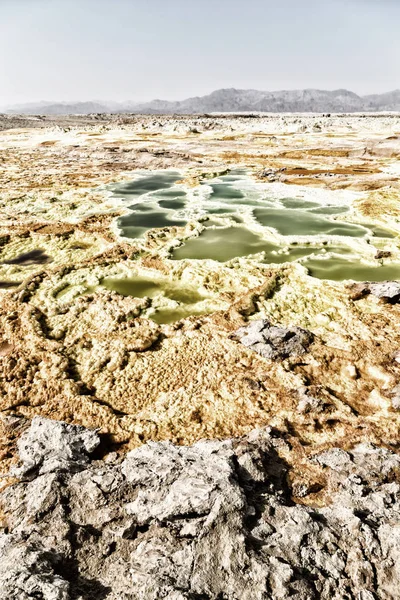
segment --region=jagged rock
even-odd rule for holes
[[[271,182],[279,181],[281,173],[282,173],[283,169],[264,169],[258,173],[258,177],[260,177],[260,179],[265,179]]]
[[[372,294],[383,301],[394,304],[400,301],[400,282],[394,281],[386,281],[388,282],[376,283],[371,283],[367,282],[356,284],[350,284],[350,290],[351,296],[353,300],[357,300],[369,294]]]
[[[235,335],[243,345],[255,351],[264,357],[272,360],[283,359],[292,356],[298,356],[307,352],[308,347],[312,342],[314,337],[312,333],[302,328],[295,326],[287,328],[274,326],[267,320],[261,319],[252,322],[248,325],[237,330]]]
[[[32,421],[30,428],[21,437],[18,442],[18,450],[22,465],[13,471],[13,475],[20,476],[31,474],[42,474],[63,470],[68,471],[80,469],[87,463],[89,454],[99,445],[100,439],[96,432],[77,426],[72,426],[62,422],[50,421],[51,427],[48,420],[37,416]]]
[[[29,545],[25,545],[24,541],[15,542],[12,537],[2,535],[0,539],[0,554],[2,559],[0,563],[0,600],[30,600],[35,597],[44,600],[69,600],[71,597],[69,593],[69,583],[64,579],[56,574],[49,558],[56,558],[47,556],[43,550],[37,550]]]
[[[348,452],[337,448],[320,453],[312,461],[327,475],[329,503],[317,509],[294,503],[286,482],[288,469],[276,450],[286,443],[269,430],[255,430],[243,439],[199,442],[191,447],[177,447],[170,443],[150,443],[130,452],[122,462],[87,459],[97,436],[74,426],[41,419],[40,424],[42,473],[36,466],[33,478],[7,487],[0,496],[7,524],[0,536],[0,600],[17,600],[40,597],[46,600],[98,599],[117,600],[193,600],[197,599],[254,600],[282,599],[309,600],[342,600],[349,598],[390,600],[396,598],[400,578],[400,487],[397,481],[400,465],[400,456],[365,443]],[[24,451],[29,456],[36,456],[38,444],[34,438],[39,426],[36,420],[25,436]],[[54,461],[52,443],[61,437],[65,453],[75,458],[68,462]],[[46,467],[48,459],[52,466],[50,472]],[[305,485],[301,497],[309,493]]]
[[[377,259],[381,259],[388,258],[392,256],[392,252],[388,251],[381,250],[377,250],[377,251],[374,258]]]
[[[400,299],[400,282],[391,281],[393,282],[374,283],[370,284],[369,288],[371,293],[377,297],[385,300],[392,303],[397,303]]]
[[[317,413],[323,412],[325,405],[323,400],[314,396],[310,394],[306,387],[304,387],[297,390],[297,393],[299,400],[297,407],[298,412],[306,414],[310,412]]]

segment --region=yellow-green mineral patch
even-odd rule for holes
[[[170,440],[183,445],[204,438],[225,438],[244,434],[257,427],[271,426],[285,435],[291,449],[284,458],[295,467],[319,449],[364,442],[398,448],[400,430],[395,391],[400,375],[400,308],[396,302],[350,287],[353,281],[400,280],[399,200],[399,117],[322,116],[253,117],[158,117],[126,115],[87,121],[70,116],[65,124],[1,131],[0,209],[0,408],[2,414],[32,417],[37,414],[100,429],[109,447],[133,447],[150,440]],[[281,327],[303,327],[314,335],[304,355],[272,361],[240,343],[234,335],[238,328],[261,318]],[[1,426],[0,458],[5,464],[14,459],[16,434]],[[304,390],[316,401],[305,406]]]

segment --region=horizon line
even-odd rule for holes
[[[82,103],[109,103],[122,104],[126,103],[145,104],[157,101],[168,102],[180,102],[194,98],[202,98],[213,94],[220,91],[253,91],[273,94],[287,92],[317,91],[324,92],[338,92],[342,91],[354,94],[360,98],[365,98],[371,96],[381,96],[396,92],[400,92],[400,88],[396,88],[390,89],[384,92],[376,92],[365,94],[360,94],[348,88],[341,87],[332,89],[319,87],[293,88],[286,88],[270,90],[265,90],[251,87],[247,88],[233,87],[217,88],[208,93],[186,96],[182,100],[176,99],[167,100],[161,97],[154,97],[149,100],[133,100],[128,98],[123,100],[108,99],[102,98],[80,99],[62,100],[58,99],[48,100],[43,99],[37,100],[17,101],[10,103],[0,105],[0,107],[6,109],[15,106],[26,106],[32,104],[59,104]]]

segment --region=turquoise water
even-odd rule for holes
[[[275,198],[268,195],[268,187],[253,180],[242,170],[204,181],[196,188],[186,188],[176,182],[182,178],[182,173],[167,170],[141,173],[131,182],[113,187],[114,194],[126,200],[130,212],[119,219],[118,224],[123,236],[141,240],[150,229],[175,226],[182,227],[191,222],[200,220],[205,227],[199,236],[187,239],[182,245],[173,251],[171,256],[172,260],[193,259],[209,259],[224,262],[243,256],[264,253],[262,261],[268,264],[278,264],[291,261],[301,261],[315,277],[332,279],[379,280],[399,277],[398,267],[393,265],[365,264],[362,258],[374,256],[374,252],[367,252],[375,243],[380,249],[385,241],[396,237],[395,233],[388,229],[371,224],[345,222],[340,219],[350,210],[345,204],[287,197]],[[293,240],[294,236],[301,236],[301,243],[295,244]]]
[[[172,187],[176,181],[178,181],[181,177],[180,173],[173,171],[160,171],[158,172],[149,172],[151,173],[139,177],[131,182],[118,185],[118,194],[131,198],[138,198],[148,193],[167,189]]]
[[[225,262],[237,257],[245,256],[278,248],[278,246],[267,242],[260,236],[244,227],[227,227],[229,228],[207,229],[198,237],[192,238],[183,245],[175,250],[173,254],[173,259],[177,260],[184,259],[210,259]]]
[[[107,278],[102,281],[101,285],[124,296],[130,296],[138,298],[148,297],[152,299],[158,296],[162,296],[174,302],[175,306],[168,306],[159,308],[149,315],[151,319],[160,324],[166,324],[171,323],[192,315],[196,315],[207,314],[207,311],[198,304],[208,297],[203,295],[195,288],[165,279],[155,279],[138,276],[129,278]]]
[[[334,221],[304,210],[302,211],[298,209],[283,210],[279,208],[274,209],[266,208],[262,208],[253,210],[253,213],[258,222],[266,227],[271,227],[277,230],[281,235],[286,236],[292,235],[311,236],[323,234],[330,236],[365,237],[368,233],[368,229],[355,225]]]
[[[400,265],[394,265],[392,264],[380,266],[375,266],[363,264],[359,261],[351,261],[336,257],[333,259],[310,259],[306,264],[310,275],[318,278],[339,281],[350,279],[357,281],[378,281],[395,280],[400,279]]]
[[[138,276],[133,278],[107,278],[102,281],[102,285],[108,289],[116,291],[122,295],[127,296],[144,297],[148,297],[152,298],[156,295],[161,293],[168,298],[177,302],[188,304],[192,304],[197,303],[205,299],[205,296],[199,293],[197,289],[184,286],[168,280],[159,280]]]

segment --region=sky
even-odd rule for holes
[[[400,88],[400,0],[48,0],[0,0],[0,106],[39,101],[70,101],[85,100],[144,101],[156,98],[175,100],[209,93],[215,89],[230,87],[270,90],[309,88],[330,89],[346,88],[360,94],[379,93]]]

